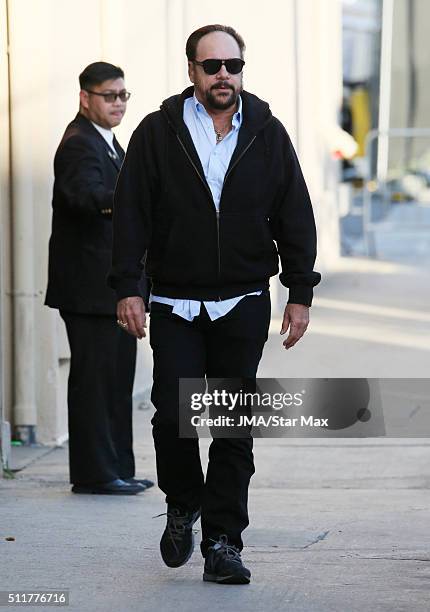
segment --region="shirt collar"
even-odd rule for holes
[[[114,136],[113,132],[109,129],[103,127],[99,125],[92,121],[91,122],[92,124],[108,143],[112,145]]]
[[[242,100],[240,94],[238,97],[238,107],[232,118],[232,125],[235,129],[239,129],[242,123]],[[209,116],[205,108],[199,101],[194,92],[193,99],[194,105],[196,112],[201,112],[205,114],[208,118]]]

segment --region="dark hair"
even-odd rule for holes
[[[101,62],[95,62],[87,66],[79,76],[79,81],[81,89],[84,90],[95,85],[99,85],[105,81],[120,78],[124,78],[124,71],[119,67],[109,63],[100,61]]]
[[[193,61],[196,57],[197,45],[201,38],[210,33],[219,31],[224,32],[233,37],[239,46],[240,52],[242,59],[245,49],[245,44],[243,39],[239,33],[232,27],[218,24],[214,24],[201,27],[192,33],[189,37],[186,44],[186,55],[189,61]]]

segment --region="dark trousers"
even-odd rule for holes
[[[120,329],[114,316],[76,314],[63,311],[59,311],[65,323],[70,346],[71,358],[68,385],[68,405],[70,482],[86,484],[108,482],[118,478],[129,478],[135,475],[135,465],[132,444],[132,394],[136,360],[136,339]]]
[[[173,307],[152,301],[150,320],[150,339],[154,361],[152,399],[156,411],[152,420],[157,465],[158,485],[166,495],[166,503],[193,511],[201,506],[202,543],[201,549],[204,556],[213,538],[226,534],[230,542],[243,549],[241,534],[248,524],[248,488],[251,477],[255,470],[252,451],[253,441],[251,436],[244,438],[214,438],[210,444],[208,470],[204,480],[200,458],[198,438],[179,438],[178,409],[178,378],[255,377],[268,332],[270,320],[270,294],[267,290],[259,296],[246,296],[226,315],[212,322],[202,304],[199,316],[189,322],[171,312]]]

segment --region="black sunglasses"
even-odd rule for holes
[[[102,96],[107,103],[111,103],[115,102],[117,97],[123,102],[124,102],[128,101],[131,95],[131,93],[127,91],[122,91],[118,93],[104,93],[96,92],[89,90],[85,90],[90,94],[95,95]]]
[[[205,73],[209,75],[213,75],[218,73],[221,69],[222,65],[224,65],[228,73],[233,74],[238,74],[242,71],[245,61],[239,58],[234,58],[230,59],[223,60],[219,59],[207,59],[201,62],[193,59],[193,63],[197,65],[202,66]]]

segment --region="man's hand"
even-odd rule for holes
[[[286,349],[293,347],[303,335],[305,332],[309,323],[309,307],[305,305],[299,304],[288,303],[285,309],[280,335],[286,333],[289,327],[289,334],[286,340],[284,340],[283,344]]]
[[[118,324],[126,331],[130,334],[140,339],[146,336],[145,328],[147,327],[146,320],[145,306],[142,297],[128,297],[119,301],[117,305],[117,314]]]

